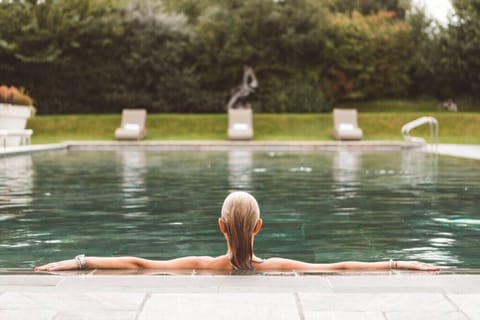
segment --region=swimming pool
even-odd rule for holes
[[[91,255],[134,255],[156,259],[164,259],[185,255],[219,255],[225,252],[224,241],[217,228],[217,220],[223,200],[230,190],[243,190],[251,192],[259,202],[264,222],[263,231],[256,237],[256,254],[262,257],[281,256],[316,262],[329,262],[343,260],[415,259],[458,268],[480,268],[480,214],[478,208],[480,189],[480,166],[478,161],[434,156],[417,151],[355,151],[346,149],[333,151],[274,151],[241,149],[219,151],[146,151],[130,149],[111,151],[62,151],[0,158],[0,268],[28,268],[48,261],[70,258],[80,253]]]

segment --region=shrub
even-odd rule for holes
[[[323,72],[325,93],[333,100],[344,99],[350,100],[361,99],[373,99],[385,97],[401,97],[407,94],[410,82],[409,74],[413,49],[413,45],[409,40],[410,29],[407,23],[393,19],[395,15],[391,12],[382,11],[374,15],[364,16],[354,11],[352,15],[335,14],[332,18],[331,22],[327,27],[325,62],[326,67]]]
[[[2,85],[0,88],[0,103],[4,103],[16,105],[29,106],[33,107],[33,99],[27,94],[23,88],[18,89],[12,86],[8,87],[9,86]]]

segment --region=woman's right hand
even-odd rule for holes
[[[52,271],[73,270],[77,270],[78,268],[78,264],[76,260],[74,259],[69,259],[71,260],[66,260],[55,262],[49,263],[41,266],[37,266],[33,269],[36,271]]]

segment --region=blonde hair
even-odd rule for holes
[[[260,217],[260,212],[258,204],[255,198],[247,192],[234,192],[227,196],[223,203],[221,215],[226,227],[226,232],[230,243],[231,255],[230,259],[233,266],[238,269],[247,270],[253,269],[252,265],[253,251],[253,234],[257,223]]]

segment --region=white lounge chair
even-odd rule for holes
[[[253,133],[252,108],[237,108],[239,109],[232,108],[228,108],[228,121],[229,125],[228,130],[228,136],[230,140],[251,140],[253,137]]]
[[[121,127],[116,129],[115,134],[115,138],[118,140],[140,140],[144,138],[146,134],[146,129],[145,127],[147,112],[145,109],[124,109],[122,112],[122,118]]]
[[[361,140],[363,137],[363,133],[362,129],[358,127],[357,118],[357,109],[333,109],[333,118],[334,124],[333,135],[335,139],[340,140]]]

